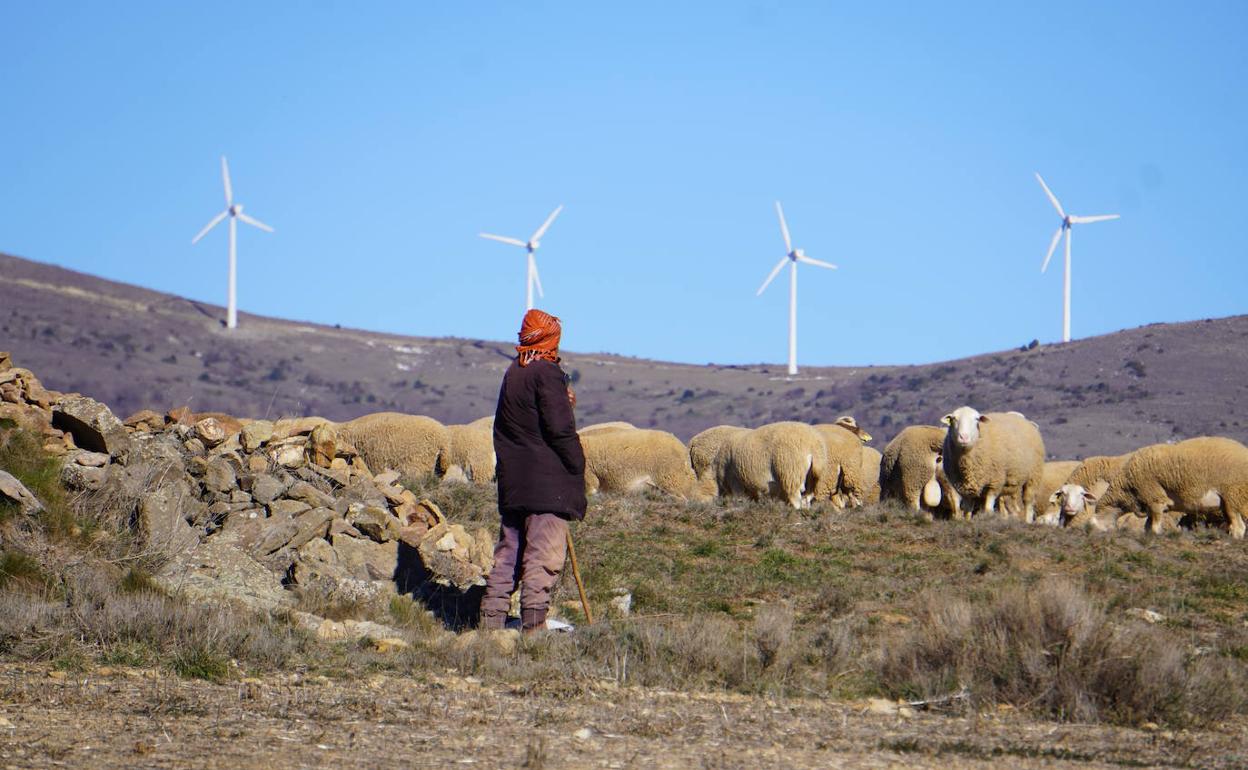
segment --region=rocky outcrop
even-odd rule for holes
[[[402,550],[420,557],[419,581],[463,590],[481,585],[492,564],[492,538],[483,530],[471,533],[447,522],[438,507],[399,485],[399,474],[385,469],[375,475],[328,421],[318,418],[243,421],[218,413],[194,414],[185,406],[163,415],[147,409],[121,421],[103,404],[76,394],[66,396],[45,390],[29,371],[13,366],[7,354],[0,353],[0,414],[44,434],[49,450],[62,457],[61,481],[72,493],[96,495],[128,516],[145,556],[159,563],[155,579],[168,590],[195,599],[227,600],[268,611],[291,607],[300,593],[341,605],[369,602],[395,592]],[[14,478],[0,472],[0,504],[11,502],[25,512],[38,511],[39,502]],[[334,638],[390,638],[394,629],[321,625],[318,618],[317,634]],[[407,574],[403,588],[417,593]]]

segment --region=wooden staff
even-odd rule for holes
[[[593,624],[593,617],[580,573],[574,545],[571,534],[570,529],[566,532],[566,542],[574,579],[576,583],[586,619],[587,624]]]

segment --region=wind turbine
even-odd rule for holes
[[[236,219],[268,232],[274,232],[273,228],[248,215],[243,212],[243,204],[234,204],[227,160],[222,155],[221,162],[226,205],[226,209],[211,220],[192,240],[192,246],[228,216],[229,220],[229,257],[228,282],[227,328],[232,329],[237,327],[236,289],[236,236],[237,230]]]
[[[1116,219],[1120,218],[1118,214],[1086,216],[1067,215],[1056,197],[1040,175],[1034,174],[1046,195],[1062,219],[1062,223],[1054,234],[1042,266],[1042,273],[1046,271],[1060,238],[1065,232],[1065,257],[1063,317],[1063,342],[1069,342],[1071,338],[1070,325],[1071,285],[1071,233],[1073,224],[1085,224]]]
[[[527,242],[514,238],[485,233],[479,233],[480,237],[525,248],[527,252],[526,299],[526,311],[533,308],[533,291],[535,285],[539,296],[544,296],[535,260],[535,252],[540,246],[540,240],[563,209],[563,205],[559,205],[531,237]]]
[[[779,273],[787,261],[790,266],[789,340],[789,352],[788,375],[797,375],[796,353],[797,347],[796,343],[797,273],[798,262],[830,269],[838,269],[835,265],[808,257],[802,249],[793,249],[791,242],[790,235],[780,202],[775,203],[787,254],[778,262],[755,295],[759,297]]]

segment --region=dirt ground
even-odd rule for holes
[[[973,716],[920,712],[908,717],[869,712],[865,705],[714,694],[675,693],[595,684],[563,692],[488,686],[454,674],[415,678],[384,676],[349,683],[297,674],[219,684],[179,679],[151,670],[101,669],[86,673],[52,671],[45,666],[0,666],[0,766],[7,768],[80,767],[198,768],[397,767],[662,768],[851,767],[860,768],[1136,767],[1248,768],[1248,725],[1201,732],[1131,729],[1028,721],[1007,710]]]

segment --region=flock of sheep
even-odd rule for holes
[[[1234,538],[1243,538],[1248,507],[1248,447],[1230,438],[1205,437],[1149,446],[1119,457],[1098,456],[1079,461],[1048,462],[1039,427],[1018,412],[984,413],[964,405],[944,416],[942,426],[910,426],[901,431],[881,452],[865,445],[872,437],[849,416],[828,424],[780,422],[751,429],[723,424],[695,435],[687,446],[671,433],[615,422],[586,426],[579,431],[586,456],[586,491],[627,493],[652,488],[685,500],[708,500],[724,494],[777,500],[801,509],[820,502],[842,509],[892,499],[929,516],[966,519],[979,514],[995,514],[1030,522],[1101,529],[1146,527],[1157,533],[1196,517],[1223,521]],[[494,481],[492,417],[448,427],[428,417],[379,412],[338,425],[338,430],[373,468],[389,467],[417,478],[428,474],[480,484]]]

